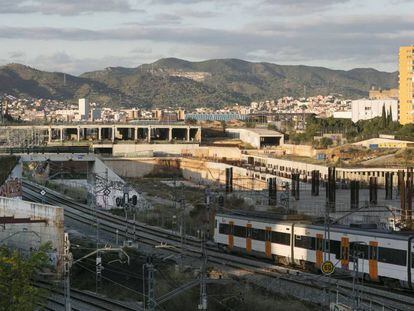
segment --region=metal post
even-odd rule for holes
[[[228,167],[227,169],[226,167],[226,178],[225,182],[226,188],[226,193],[230,193],[233,192],[233,169],[232,167]]]
[[[185,204],[184,198],[183,196],[180,202],[180,245],[180,271],[184,270],[183,269],[184,251],[184,228],[184,219],[183,212],[184,214]]]
[[[208,302],[207,290],[206,281],[206,274],[207,258],[207,254],[205,244],[205,231],[204,233],[203,231],[202,236],[203,234],[201,243],[203,260],[202,263],[200,279],[200,293],[198,309],[201,310],[207,310]]]
[[[147,259],[147,263],[143,265],[143,294],[144,310],[151,311],[155,311],[156,306],[155,293],[155,280],[154,276],[155,270],[152,262],[152,258],[150,255]]]
[[[67,234],[65,234],[64,241],[64,278],[64,293],[65,307],[65,311],[72,311],[71,304],[71,300],[70,281],[70,268],[71,264],[70,259],[71,258],[70,253],[70,244],[69,239]]]

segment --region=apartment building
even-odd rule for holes
[[[413,86],[413,81],[414,73],[413,75],[414,63],[414,46],[406,46],[400,47],[399,54],[399,123],[404,124],[412,123],[414,120],[414,114]]]

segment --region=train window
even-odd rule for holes
[[[222,234],[228,235],[230,230],[230,226],[228,224],[220,223],[219,226],[219,233]]]
[[[330,240],[330,253],[335,254],[336,258],[336,259],[340,259],[341,252],[341,248],[340,241],[332,240]]]
[[[378,252],[378,261],[380,262],[392,264],[397,265],[406,266],[406,262],[407,262],[406,258],[407,252],[403,250],[379,247]]]
[[[312,237],[295,235],[295,247],[300,248],[302,248],[310,250],[314,250],[315,248],[315,238]]]
[[[412,268],[414,268],[414,253],[411,254],[412,264]]]
[[[218,222],[216,218],[215,223],[215,228],[217,228]]]
[[[271,239],[272,243],[275,243],[285,245],[290,245],[290,237],[291,235],[287,233],[278,232],[272,231],[271,234]]]
[[[259,229],[257,229],[253,228],[252,231],[252,239],[260,241],[265,241],[265,230]]]
[[[368,259],[368,246],[365,244],[363,244],[355,242],[351,242],[350,245],[350,252],[351,256],[355,256],[354,255],[361,259]]]
[[[234,236],[239,237],[244,237],[242,238],[246,237],[246,228],[241,226],[234,226]]]

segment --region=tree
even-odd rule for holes
[[[49,265],[49,259],[47,252],[51,250],[51,243],[40,246],[39,250],[32,252],[27,256],[16,250],[11,250],[5,247],[0,247],[0,311],[30,311],[34,310],[43,303],[45,295],[45,291],[32,285],[35,277],[41,270]]]
[[[319,142],[319,146],[326,149],[329,146],[333,145],[333,140],[331,138],[327,137],[322,137]]]
[[[387,126],[387,116],[385,107],[385,103],[382,107],[382,116],[381,114],[382,120],[382,128],[384,128],[384,130]]]
[[[392,125],[393,121],[392,110],[392,109],[391,106],[387,117],[387,127],[393,126]]]

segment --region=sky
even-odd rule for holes
[[[399,45],[414,45],[414,0],[408,0],[0,0],[0,65],[15,62],[50,71],[60,71],[75,74],[116,66],[133,67],[167,57],[174,57],[195,61],[220,58],[237,58],[257,62],[267,62],[296,65],[300,64],[348,70],[353,68],[370,67],[385,71],[397,71]]]

